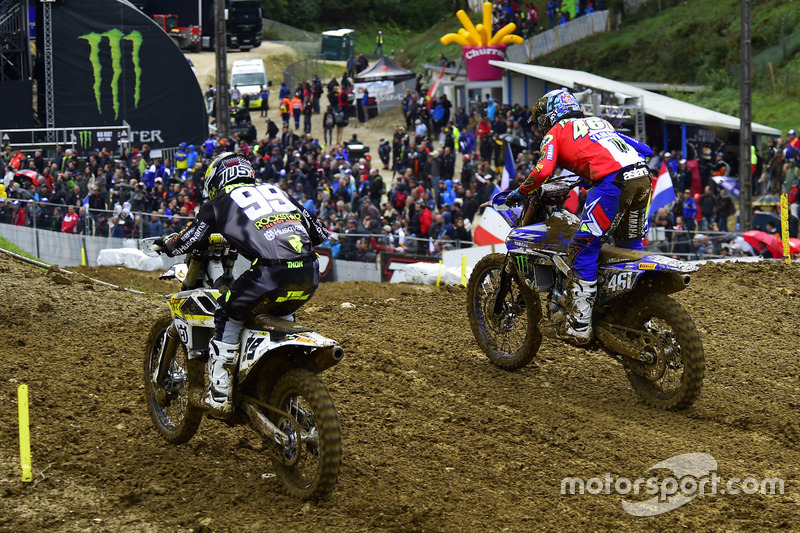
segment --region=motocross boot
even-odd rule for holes
[[[567,319],[560,331],[560,337],[578,344],[586,344],[592,339],[592,314],[595,301],[597,286],[597,281],[585,281],[571,276],[567,286],[569,301]]]
[[[239,351],[239,345],[226,343],[212,339],[210,346],[207,370],[209,381],[203,402],[209,409],[211,415],[217,418],[228,418],[233,412],[232,394],[233,390],[233,374]]]

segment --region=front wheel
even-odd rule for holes
[[[202,387],[203,373],[203,365],[201,361],[189,360],[185,346],[179,342],[174,354],[166,354],[167,360],[162,363],[166,365],[166,371],[162,380],[158,383],[154,382],[162,346],[167,339],[166,333],[172,322],[170,315],[164,315],[153,324],[146,343],[146,351],[144,361],[144,376],[146,400],[151,416],[156,428],[165,440],[172,444],[181,444],[187,442],[197,431],[202,419],[202,409],[189,400],[190,384],[194,380],[199,380],[199,386]]]
[[[704,352],[700,336],[691,317],[683,307],[669,296],[658,294],[651,294],[632,304],[626,319],[627,326],[654,335],[658,340],[661,352],[655,362],[649,363],[637,361],[625,358],[623,362],[628,379],[639,397],[648,405],[667,410],[680,410],[691,406],[699,395],[703,383],[705,371]]]
[[[277,456],[272,459],[274,470],[289,495],[300,499],[323,498],[332,492],[338,479],[342,458],[340,422],[330,393],[317,375],[305,369],[292,369],[282,376],[275,385],[268,404],[291,416],[291,420],[284,415],[269,413],[270,419],[288,438],[287,442],[277,449]]]
[[[494,365],[507,370],[515,370],[527,365],[535,356],[543,339],[538,324],[542,316],[540,302],[537,293],[519,284],[517,276],[507,272],[503,273],[507,257],[503,254],[490,254],[481,259],[474,268],[468,284],[468,314],[473,335],[488,358]]]

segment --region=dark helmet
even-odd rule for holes
[[[208,168],[205,174],[203,182],[203,195],[208,198],[213,200],[219,192],[229,185],[236,184],[255,183],[255,173],[251,164],[246,158],[239,154],[232,152],[224,152],[215,159]]]
[[[548,132],[558,121],[567,118],[580,118],[584,116],[579,104],[575,96],[565,89],[557,89],[549,92],[540,98],[533,107],[529,118],[529,122],[536,121],[543,135]]]

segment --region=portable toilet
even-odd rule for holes
[[[355,41],[354,34],[354,30],[345,28],[344,29],[332,30],[322,32],[322,48],[321,52],[323,60],[345,60],[354,55]]]

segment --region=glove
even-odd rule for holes
[[[517,188],[508,195],[505,201],[506,205],[512,206],[516,205],[520,203],[525,199],[525,195],[519,191],[519,188]]]
[[[150,246],[151,250],[160,254],[165,253],[169,256],[172,256],[169,248],[166,243],[167,240],[173,240],[177,235],[177,233],[173,233],[164,237],[160,237],[153,241]]]
[[[159,237],[154,241],[150,245],[150,249],[155,252],[160,254],[166,251],[167,247],[165,241],[163,237]]]

